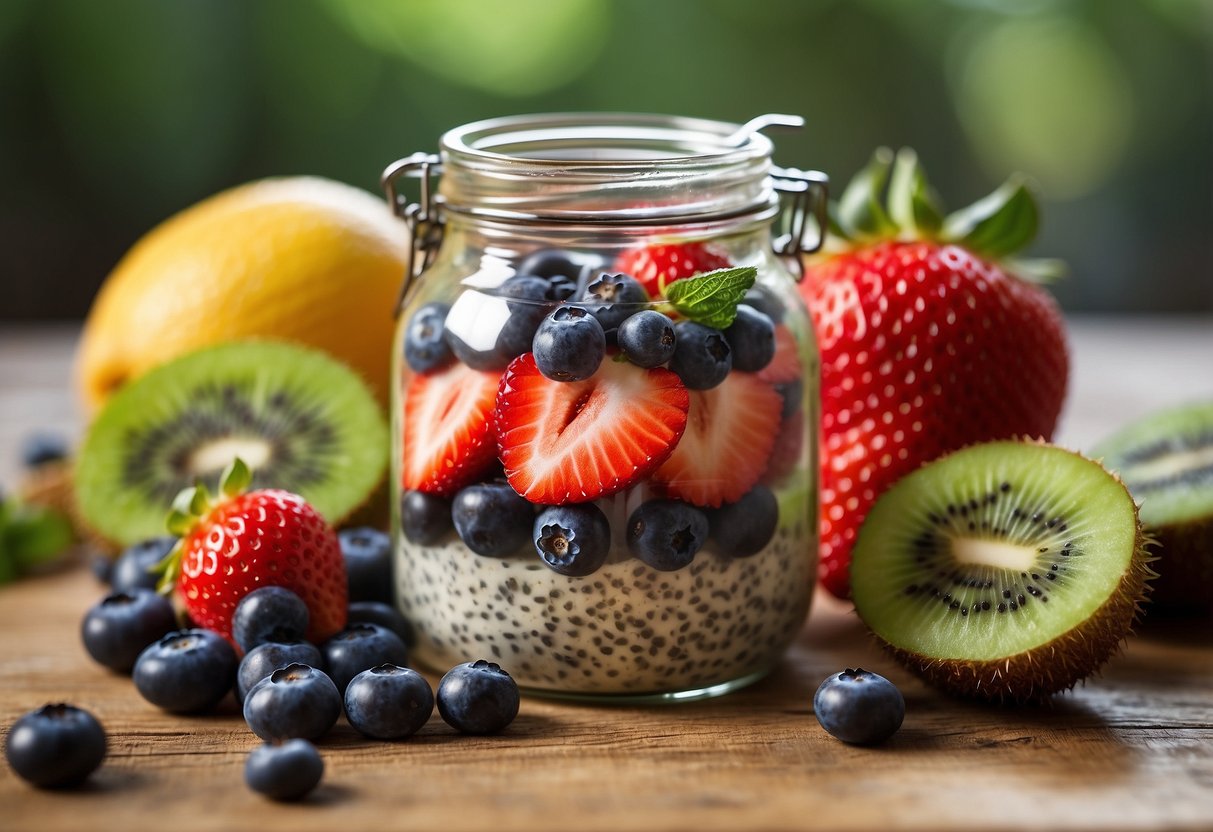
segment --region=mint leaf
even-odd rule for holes
[[[756,280],[757,270],[753,267],[722,269],[675,281],[666,287],[666,298],[677,311],[687,318],[701,324],[718,329],[725,329],[734,321],[738,305]]]

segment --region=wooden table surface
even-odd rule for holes
[[[86,570],[77,566],[0,589],[0,734],[22,713],[49,701],[67,700],[94,711],[110,733],[110,756],[84,789],[65,793],[35,791],[0,765],[0,829],[310,829],[513,830],[1008,829],[1213,829],[1213,632],[1208,623],[1148,623],[1099,677],[1044,708],[1008,710],[955,701],[927,689],[883,658],[845,606],[819,595],[799,640],[772,676],[747,690],[709,702],[650,708],[577,706],[525,699],[518,720],[501,737],[459,737],[435,715],[418,736],[394,745],[365,740],[342,723],[320,744],[327,768],[323,785],[304,805],[270,805],[244,788],[243,757],[257,742],[230,703],[217,714],[191,718],[162,714],[139,698],[126,678],[106,673],[88,660],[78,639],[79,617],[101,592]],[[1213,396],[1213,319],[1078,319],[1071,326],[1075,376],[1059,439],[1081,448],[1122,422],[1161,404]],[[6,328],[0,331],[0,483],[12,483],[18,440],[34,426],[75,429],[77,418],[66,386],[75,328]],[[890,676],[907,696],[907,717],[902,731],[884,748],[845,747],[822,732],[811,713],[811,694],[826,674],[857,664]]]

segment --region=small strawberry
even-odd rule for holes
[[[401,479],[405,490],[417,490],[449,497],[465,485],[479,478],[496,458],[496,444],[492,420],[501,373],[473,370],[463,363],[457,362],[438,372],[417,374],[412,377],[405,398]]]
[[[617,257],[613,269],[633,276],[643,285],[650,298],[664,297],[666,287],[672,282],[699,274],[730,267],[730,260],[701,243],[691,242],[656,245],[626,250]]]
[[[531,503],[549,505],[585,502],[616,493],[643,479],[668,457],[687,425],[688,393],[676,374],[661,368],[647,370],[608,359],[589,380],[573,382],[554,382],[540,373],[530,352],[513,359],[502,378],[496,405],[496,427],[501,458],[509,484]]]
[[[162,591],[174,585],[191,618],[197,625],[215,631],[231,641],[231,618],[239,601],[251,591],[266,586],[279,586],[295,592],[309,608],[308,641],[321,642],[345,627],[347,614],[347,576],[338,538],[317,511],[300,496],[286,491],[267,489],[245,492],[253,475],[239,458],[221,476],[218,496],[213,499],[201,484],[181,491],[174,503],[169,519],[169,530],[181,538],[160,566]]]
[[[1042,261],[1002,261],[1032,241],[1039,219],[1034,199],[1021,180],[1013,178],[986,199],[943,219],[913,153],[882,150],[842,195],[831,230],[843,245],[807,259],[801,289],[816,328],[822,364],[820,579],[838,597],[849,596],[848,563],[856,534],[874,500],[900,477],[943,454],[969,444],[1019,435],[1050,438],[1065,396],[1068,368],[1063,320],[1050,294],[1027,279],[1032,272],[1043,274]],[[887,212],[879,198],[892,168]]]
[[[691,391],[686,430],[670,458],[653,473],[653,481],[668,495],[700,506],[718,507],[723,503],[736,501],[750,489],[764,473],[779,429],[783,400],[776,390],[753,374],[733,371],[717,387],[702,391]]]

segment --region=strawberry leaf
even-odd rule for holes
[[[997,190],[970,206],[947,217],[943,226],[943,239],[960,244],[974,252],[995,259],[1007,256],[1027,246],[1036,235],[1039,218],[1036,202],[1022,177],[1013,176]]]
[[[735,319],[738,305],[756,280],[757,270],[753,267],[722,269],[675,281],[666,287],[666,299],[683,316],[698,323],[718,329],[726,329]]]
[[[839,199],[837,218],[848,239],[891,236],[896,231],[896,227],[885,211],[882,202],[882,193],[888,180],[894,154],[886,147],[878,148],[869,164],[859,171],[849,183]]]
[[[937,201],[929,187],[923,170],[914,151],[904,147],[896,154],[889,190],[889,215],[902,232],[907,232],[912,239],[929,238],[938,233],[943,221],[943,217]]]
[[[219,490],[223,496],[229,498],[237,496],[245,491],[251,483],[252,474],[246,463],[241,458],[235,457],[222,474],[219,483]]]

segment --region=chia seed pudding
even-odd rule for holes
[[[766,548],[748,558],[725,557],[710,542],[686,569],[660,573],[633,557],[612,561],[587,577],[566,577],[551,570],[532,554],[499,559],[475,556],[455,535],[434,546],[418,546],[401,538],[396,557],[397,596],[401,611],[416,626],[418,640],[412,654],[423,664],[439,669],[482,656],[501,662],[522,686],[538,691],[609,695],[691,690],[746,677],[769,669],[799,632],[807,613],[814,574],[815,539],[806,520],[781,525]]]

